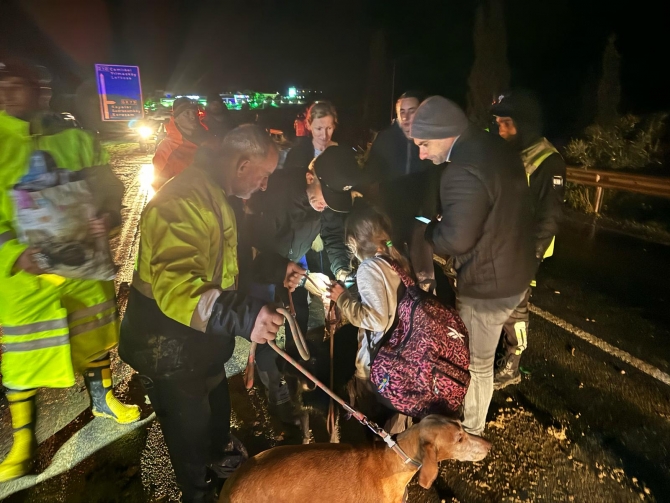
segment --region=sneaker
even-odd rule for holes
[[[494,374],[494,390],[500,390],[510,385],[519,384],[521,381],[521,375],[519,369],[520,355],[510,354],[504,358],[504,363],[500,369]]]

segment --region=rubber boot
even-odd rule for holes
[[[499,370],[494,374],[494,389],[497,390],[502,389],[509,385],[517,384],[521,382],[521,375],[519,370],[520,354],[510,353],[504,359],[503,364]]]
[[[36,390],[19,391],[7,390],[7,396],[12,420],[13,432],[13,446],[0,466],[0,484],[25,475],[30,472],[37,447],[37,442],[35,436],[35,398]]]
[[[264,371],[258,370],[261,381],[264,384],[268,398],[268,409],[271,415],[276,416],[282,423],[297,425],[300,420],[299,416],[296,412],[297,409],[292,401],[289,387],[282,375],[277,371],[276,376]]]
[[[134,405],[126,405],[120,402],[113,394],[112,381],[112,377],[109,358],[90,363],[84,373],[85,383],[90,395],[91,401],[92,412],[94,416],[114,419],[117,423],[126,424],[137,421],[140,417],[140,410],[138,406]]]

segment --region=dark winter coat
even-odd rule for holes
[[[523,292],[532,280],[539,263],[535,257],[532,230],[533,224],[528,183],[523,165],[517,153],[499,137],[482,131],[472,125],[455,141],[449,163],[442,174],[440,185],[441,221],[428,227],[427,238],[433,242],[437,253],[454,257],[457,276],[457,289],[460,296],[484,299],[504,298]]]
[[[284,162],[283,170],[292,171],[299,171],[304,174],[307,170],[309,165],[315,156],[314,147],[311,137],[300,137],[295,144],[289,151]]]
[[[432,163],[428,161],[422,161],[419,157],[419,149],[414,142],[406,137],[399,124],[395,122],[385,129],[379,132],[371,146],[366,165],[366,171],[370,171],[370,175],[375,180],[381,183],[390,181],[394,179],[429,169]]]

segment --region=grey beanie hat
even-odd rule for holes
[[[423,101],[416,111],[410,127],[410,137],[424,140],[449,138],[458,136],[465,131],[468,125],[468,120],[463,111],[457,104],[441,96],[432,96]]]

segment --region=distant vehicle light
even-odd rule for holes
[[[152,129],[150,127],[146,126],[140,126],[138,129],[138,134],[139,134],[141,138],[146,139],[150,138],[153,134],[154,133]]]
[[[288,90],[288,97],[291,98],[295,98],[297,94],[297,91],[295,87],[290,87]]]

